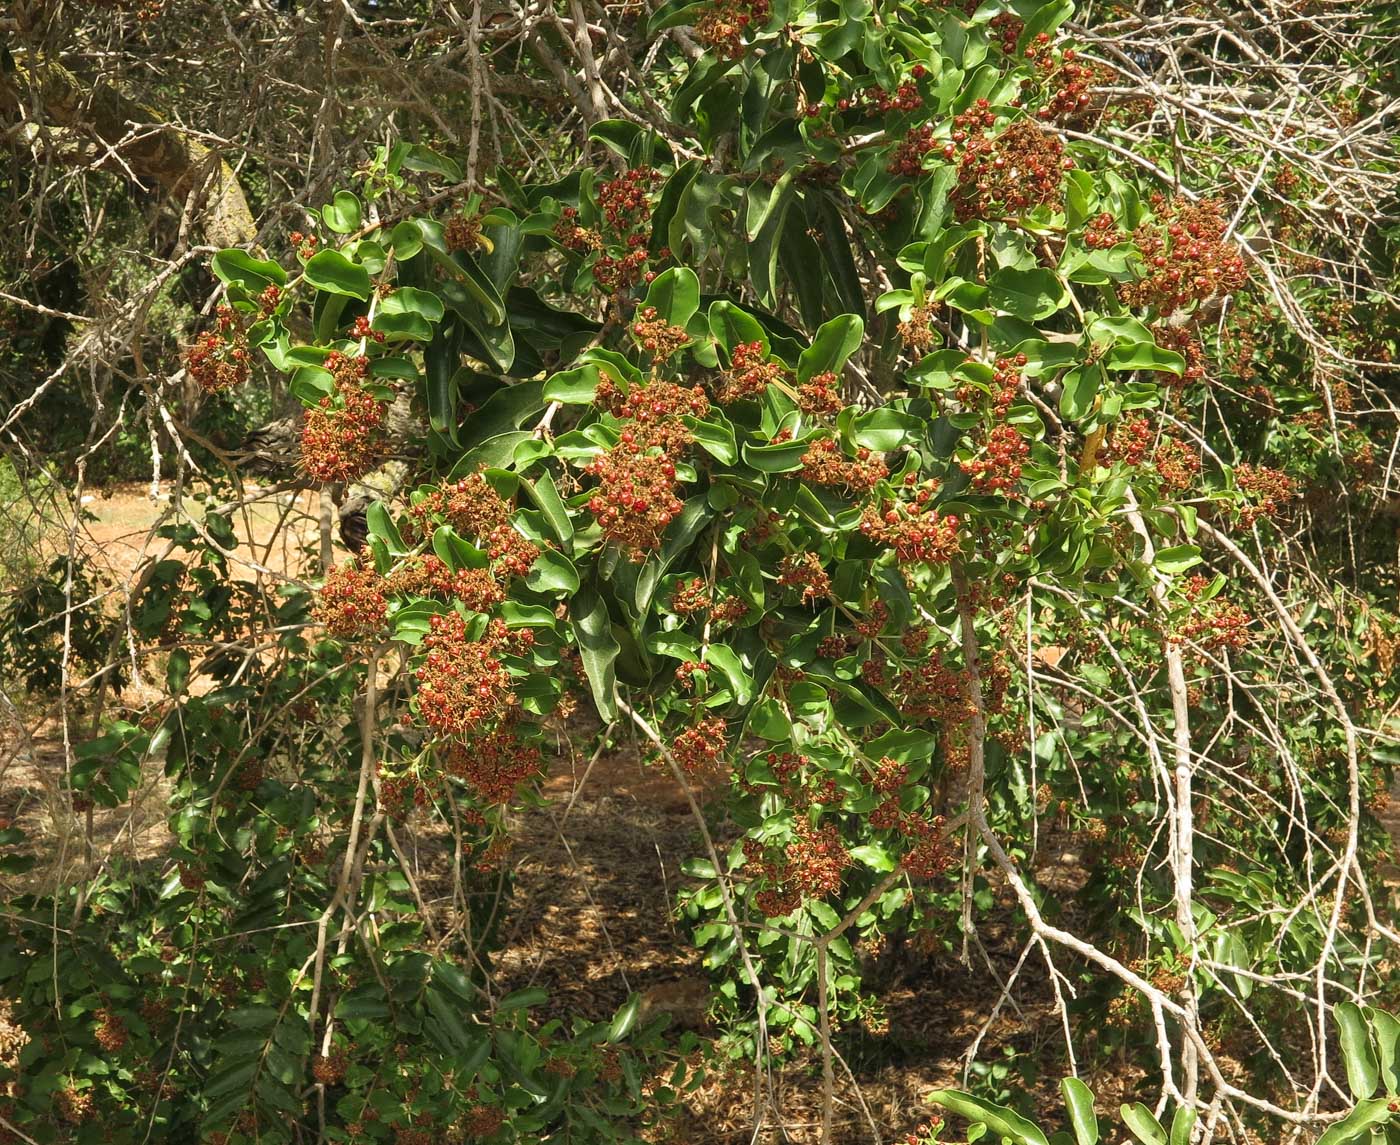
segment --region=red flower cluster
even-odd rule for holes
[[[722,373],[716,400],[725,404],[762,394],[769,384],[784,379],[789,371],[779,362],[767,360],[761,342],[738,343],[732,350],[730,368]]]
[[[488,612],[504,599],[505,592],[488,569],[463,568],[453,572],[448,565],[433,553],[412,558],[385,578],[385,585],[391,592],[421,595],[438,595],[461,600],[471,611]]]
[[[1109,249],[1118,244],[1127,240],[1127,236],[1118,228],[1116,219],[1109,212],[1102,212],[1090,221],[1084,232],[1083,240],[1086,247],[1092,250]]]
[[[362,315],[357,318],[347,332],[347,337],[356,340],[362,339],[382,343],[386,340],[386,336],[383,332],[372,329],[371,321],[368,316]]]
[[[1131,415],[1124,418],[1116,424],[1102,449],[1101,458],[1106,462],[1121,461],[1130,466],[1140,465],[1150,452],[1155,436],[1155,431],[1149,419],[1140,415]]]
[[[415,675],[419,683],[418,705],[425,722],[440,734],[459,735],[472,732],[512,711],[518,701],[511,687],[511,676],[498,657],[510,636],[502,622],[494,620],[481,640],[470,640],[466,633],[466,619],[456,611],[430,617],[430,629],[423,642],[426,654]]]
[[[633,561],[641,561],[660,545],[661,537],[671,521],[682,510],[682,503],[676,495],[675,465],[664,453],[652,450],[631,431],[625,431],[618,444],[589,463],[584,471],[598,481],[598,488],[587,505],[597,519],[607,540],[623,549]]]
[[[336,393],[322,398],[317,407],[307,410],[301,437],[301,464],[308,474],[323,482],[350,482],[374,468],[381,456],[382,430],[388,406],[362,387],[368,368],[368,359],[347,356],[333,350],[325,360],[325,367],[333,374]]]
[[[1185,368],[1180,378],[1169,372],[1159,372],[1154,376],[1159,383],[1169,386],[1186,385],[1202,381],[1205,377],[1207,360],[1203,343],[1185,326],[1169,326],[1159,323],[1150,328],[1158,347],[1180,353],[1185,360]]]
[[[296,250],[297,257],[303,261],[308,260],[317,253],[319,242],[318,238],[313,234],[304,234],[298,231],[291,231],[288,237]]]
[[[883,114],[893,111],[911,111],[923,106],[923,99],[915,82],[906,81],[901,83],[893,94],[888,92],[880,85],[873,85],[838,102],[839,111],[855,110]],[[916,65],[911,71],[912,80],[922,79],[927,73],[923,65]]]
[[[920,721],[929,720],[941,723],[956,723],[967,719],[971,710],[963,671],[941,660],[928,659],[903,669],[895,678],[892,688],[892,696],[901,713],[912,720]]]
[[[670,744],[670,753],[687,775],[693,776],[715,767],[724,761],[727,746],[725,721],[719,717],[712,717],[704,720],[678,734]]]
[[[988,30],[999,38],[999,46],[1003,54],[1009,56],[1015,53],[1017,44],[1024,29],[1024,21],[1012,13],[1007,12],[997,15],[988,26]],[[1050,37],[1042,32],[1036,39],[1039,44],[1047,43]],[[1026,49],[1028,57],[1034,52],[1034,47]]]
[[[658,171],[646,166],[628,169],[621,175],[602,184],[597,195],[599,207],[607,224],[620,235],[629,235],[647,222],[651,212],[649,197],[650,189],[659,177]]]
[[[770,9],[769,0],[715,0],[694,24],[697,41],[714,50],[722,59],[737,60],[743,53],[743,35],[750,26],[762,27],[768,21]]]
[[[1186,620],[1170,637],[1174,643],[1194,642],[1207,651],[1244,648],[1249,642],[1248,627],[1252,618],[1243,608],[1227,600],[1217,598],[1209,602],[1202,612]]]
[[[886,167],[887,173],[915,178],[922,174],[924,157],[938,147],[933,137],[933,128],[930,123],[910,128],[904,139],[892,153]]]
[[[1043,204],[1055,205],[1060,202],[1064,173],[1073,163],[1065,157],[1063,141],[1044,131],[1032,121],[1022,119],[1013,124],[999,136],[989,138],[981,134],[967,138],[958,167],[954,197],[956,216],[961,220],[1017,215]],[[979,114],[982,126],[989,127],[995,118],[985,109],[986,100],[979,100],[975,111],[963,115]],[[956,145],[960,132],[955,130],[953,138]]]
[[[1021,370],[1028,364],[1028,357],[1023,353],[1000,357],[994,360],[989,412],[997,419],[1004,419],[1021,391],[1022,379]],[[983,405],[985,400],[984,391],[977,385],[967,383],[956,389],[956,397],[960,404],[969,409]]]
[[[602,249],[604,239],[595,231],[578,225],[577,221],[579,212],[575,207],[564,207],[554,229],[554,235],[565,248],[578,253],[584,253]]]
[[[713,592],[702,577],[695,577],[677,585],[672,596],[671,608],[677,615],[685,617],[705,615],[715,624],[720,625],[736,622],[746,614],[748,605],[738,598],[722,592]]]
[[[934,488],[928,486],[918,491],[913,501],[886,501],[877,506],[868,506],[863,512],[860,527],[861,532],[875,542],[893,549],[902,564],[916,563],[945,564],[957,554],[960,546],[960,519],[956,514],[940,515],[930,506]]]
[[[539,548],[516,530],[510,522],[512,505],[495,490],[482,473],[475,473],[430,493],[416,502],[409,510],[424,537],[433,534],[435,518],[441,518],[462,535],[477,539],[487,551],[498,577],[524,576],[539,555]]]
[[[620,420],[631,423],[622,431],[622,442],[634,441],[644,447],[656,447],[664,453],[679,455],[692,443],[693,435],[683,420],[684,415],[702,418],[711,410],[709,401],[700,385],[689,387],[654,379],[644,384],[633,384],[625,395],[606,377],[600,381],[595,394],[595,404]]]
[[[855,459],[846,458],[836,439],[825,438],[814,441],[802,457],[801,478],[812,484],[835,487],[844,487],[857,492],[866,492],[889,474],[882,455],[863,447],[859,448]]]
[[[659,361],[668,359],[690,343],[690,337],[683,327],[676,326],[659,317],[656,308],[648,306],[640,310],[633,321],[632,332],[642,349]]]
[[[852,864],[852,859],[841,840],[837,828],[831,824],[817,829],[805,817],[798,819],[794,829],[796,837],[785,849],[790,884],[803,898],[815,898],[837,893],[841,890],[843,872]]]
[[[1039,71],[1044,75],[1049,97],[1038,113],[1039,118],[1069,124],[1077,123],[1087,126],[1095,117],[1092,113],[1093,100],[1089,91],[1094,85],[1108,83],[1113,77],[1110,70],[1090,62],[1079,62],[1073,49],[1067,49],[1060,55],[1061,65],[1056,69],[1053,54],[1045,43],[1027,49],[1027,54],[1034,50]]]
[[[1236,483],[1240,490],[1256,499],[1255,503],[1241,508],[1240,515],[1243,525],[1251,525],[1261,516],[1273,517],[1290,501],[1297,495],[1293,481],[1283,472],[1267,467],[1243,463],[1235,468]]]
[[[985,451],[980,457],[961,462],[959,467],[970,476],[972,487],[979,492],[1003,495],[1013,499],[1017,494],[1021,477],[1022,464],[1029,455],[1029,443],[1013,426],[1003,423],[995,426],[988,435]]]
[[[816,600],[829,598],[831,593],[831,583],[819,557],[809,552],[786,556],[779,566],[777,584],[781,587],[801,587],[804,605]]]
[[[645,271],[648,257],[643,236],[637,235],[628,240],[632,248],[627,254],[620,257],[605,254],[600,256],[593,267],[593,276],[596,283],[609,293],[616,293],[636,284],[648,276]]]
[[[218,306],[216,313],[216,329],[202,333],[186,351],[185,362],[189,374],[205,392],[212,393],[227,389],[245,382],[250,374],[250,355],[246,335],[233,309],[227,306]]]
[[[383,629],[386,616],[385,581],[371,568],[363,568],[355,562],[349,562],[328,570],[315,607],[315,618],[325,626],[330,635],[346,639],[356,639],[374,635]]]
[[[1159,477],[1166,486],[1178,489],[1184,489],[1190,486],[1200,472],[1201,466],[1200,456],[1192,452],[1179,440],[1170,436],[1164,436],[1153,454],[1153,465]]]
[[[1227,294],[1244,287],[1248,275],[1240,248],[1224,239],[1226,225],[1219,200],[1206,200],[1194,204],[1178,197],[1169,203],[1158,194],[1151,200],[1159,221],[1140,225],[1132,237],[1147,267],[1145,278],[1120,286],[1120,297],[1129,306],[1154,306],[1165,315],[1220,294]]]
[[[447,748],[444,763],[445,773],[463,780],[485,804],[503,804],[511,801],[520,785],[543,770],[544,760],[541,748],[520,738],[512,721],[507,720],[483,735],[475,735],[467,742],[454,741]]]
[[[840,412],[845,404],[838,391],[839,379],[833,372],[827,371],[815,375],[807,382],[798,387],[797,398],[799,408],[806,414],[819,417],[831,417]]]

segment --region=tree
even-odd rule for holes
[[[618,99],[585,32],[566,86],[588,127],[581,158],[561,178],[479,177],[476,117],[463,164],[422,142],[383,143],[298,232],[211,258],[224,297],[183,361],[190,381],[212,395],[280,379],[305,409],[299,464],[328,488],[366,478],[395,452],[385,421],[395,399],[427,415],[410,492],[369,505],[367,552],[307,583],[237,580],[231,488],[204,513],[163,527],[190,558],[153,563],[129,596],[133,640],[163,660],[169,699],[146,723],[110,722],[70,769],[73,799],[119,806],[158,755],[177,784],[173,865],[16,904],[15,935],[45,975],[0,963],[31,1039],[11,1122],[32,1136],[131,1127],[236,1140],[410,1136],[449,1125],[481,1139],[625,1140],[700,1076],[690,1055],[628,1003],[607,1023],[533,1024],[534,992],[498,997],[490,965],[512,809],[548,764],[546,729],[579,703],[597,711],[600,742],[633,733],[694,806],[703,845],[680,903],[715,978],[719,1049],[752,1068],[755,1132],[782,1119],[770,1070],[809,1054],[821,1075],[820,1140],[833,1140],[837,1089],[860,1089],[841,1052],[843,1026],[880,1023],[861,953],[895,936],[970,962],[993,909],[1013,912],[1024,954],[1046,966],[1070,1068],[1117,1042],[1149,1062],[1156,1107],[1123,1114],[1141,1140],[1167,1139],[1152,1114],[1180,1109],[1172,1139],[1338,1122],[1328,1141],[1361,1140],[1390,1118],[1394,1020],[1355,1004],[1389,997],[1390,910],[1368,888],[1396,733],[1390,464],[1395,432],[1389,219],[1359,205],[1391,202],[1396,169],[1375,128],[1392,125],[1382,42],[1363,23],[1101,14],[1057,3],[821,7],[723,0],[661,7],[622,46],[648,45],[650,95]],[[435,820],[451,825],[459,871],[449,926],[425,912],[402,839]],[[1066,894],[1037,879],[1039,835],[1054,828],[1086,848],[1089,884]],[[1045,1140],[1037,1127],[971,1098],[947,1100],[1013,1140]],[[43,1038],[99,1047],[107,1058],[62,1057]],[[702,814],[698,788],[722,795],[722,815]]]

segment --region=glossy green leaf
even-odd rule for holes
[[[817,331],[810,347],[802,352],[798,360],[797,375],[799,383],[805,383],[818,374],[830,372],[839,374],[848,360],[860,347],[864,333],[864,321],[856,315],[841,315],[823,324]]]
[[[970,1094],[951,1090],[935,1090],[927,1095],[927,1100],[948,1109],[968,1120],[986,1125],[991,1132],[1010,1139],[1014,1145],[1049,1145],[1047,1137],[1039,1127],[1011,1109]]]
[[[1351,1002],[1340,1002],[1333,1008],[1347,1076],[1348,1086],[1357,1102],[1372,1098],[1380,1082],[1380,1070],[1371,1041],[1369,1026],[1360,1007]]]
[[[1092,1092],[1086,1084],[1077,1078],[1069,1077],[1061,1080],[1061,1090],[1069,1114],[1070,1122],[1077,1145],[1097,1145],[1099,1138],[1099,1129]]]
[[[321,250],[309,260],[304,269],[304,276],[307,282],[318,289],[333,294],[365,300],[369,298],[371,287],[369,274],[363,266],[350,260],[337,250]]]

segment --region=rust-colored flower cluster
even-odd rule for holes
[[[1199,454],[1192,451],[1180,440],[1170,435],[1164,435],[1153,454],[1153,466],[1162,483],[1171,488],[1183,490],[1189,487],[1200,473],[1201,465]]]
[[[432,553],[410,558],[385,578],[385,587],[393,592],[427,596],[436,595],[459,600],[471,611],[488,612],[505,598],[505,591],[488,568],[464,568],[454,571],[436,555]]]
[[[315,607],[315,616],[332,636],[345,639],[358,639],[374,635],[383,629],[386,616],[385,581],[371,568],[366,568],[355,562],[348,562],[328,570]]]
[[[499,657],[509,645],[510,634],[501,621],[492,621],[480,641],[468,638],[466,618],[456,611],[431,617],[429,631],[422,642],[426,653],[416,673],[419,685],[418,706],[425,723],[442,735],[461,735],[475,731],[507,714],[517,704],[509,673]]]
[[[694,25],[696,39],[702,44],[712,49],[721,58],[732,60],[740,58],[744,51],[743,36],[749,27],[761,27],[768,21],[770,9],[769,0],[716,0],[704,11]]]
[[[1156,436],[1154,427],[1147,417],[1140,415],[1131,415],[1123,418],[1116,424],[1103,445],[1100,456],[1104,462],[1120,461],[1132,467],[1142,463],[1150,453]]]
[[[668,359],[690,343],[690,337],[683,327],[673,325],[659,316],[655,307],[649,306],[641,309],[634,318],[632,332],[639,345],[657,361]]]
[[[669,749],[672,756],[687,775],[694,776],[714,768],[724,762],[727,750],[726,725],[721,717],[712,717],[700,721],[693,726],[677,734],[672,741]]]
[[[185,358],[186,369],[201,389],[208,393],[220,392],[247,381],[250,374],[251,360],[246,334],[235,311],[231,307],[222,305],[216,310],[216,329],[203,332],[186,351]]]
[[[815,375],[807,382],[800,385],[797,391],[798,406],[803,412],[812,416],[829,418],[840,412],[845,404],[839,392],[839,379],[835,373],[827,371]]]
[[[454,741],[448,745],[443,763],[445,772],[465,782],[485,804],[498,805],[511,801],[522,783],[542,772],[544,765],[544,755],[539,745],[522,739],[514,720],[509,718],[484,734],[474,735],[466,742]]]
[[[1020,215],[1039,205],[1060,204],[1065,170],[1072,166],[1060,138],[1043,130],[1032,120],[1022,118],[997,136],[987,136],[980,130],[967,133],[958,165],[957,184],[954,193],[955,212],[960,220],[985,219]],[[984,106],[988,101],[980,99],[971,113],[979,115],[981,127],[990,127],[994,118]],[[956,144],[964,129],[955,129],[953,139]]]
[[[1002,423],[993,427],[988,434],[984,451],[978,457],[960,462],[960,468],[969,475],[972,488],[981,493],[998,494],[1011,498],[1016,496],[1019,489],[1023,464],[1030,452],[1029,443],[1014,426]]]
[[[724,405],[746,398],[755,397],[763,393],[769,384],[787,378],[788,372],[780,362],[768,360],[761,341],[736,344],[732,351],[730,368],[722,373],[716,400]]]
[[[1169,201],[1157,194],[1151,202],[1158,219],[1141,224],[1132,236],[1146,266],[1146,275],[1137,281],[1120,285],[1120,297],[1129,306],[1153,306],[1164,315],[1240,289],[1247,282],[1247,270],[1240,248],[1225,238],[1226,225],[1222,203],[1215,199],[1193,203],[1179,197]]]
[[[388,406],[363,386],[368,368],[368,359],[352,357],[333,351],[323,365],[333,374],[335,393],[322,398],[316,407],[306,411],[301,437],[301,466],[308,474],[322,482],[350,482],[374,468],[382,456],[384,422]]]
[[[1252,503],[1240,508],[1240,521],[1248,527],[1261,517],[1274,517],[1297,495],[1293,481],[1284,472],[1265,466],[1258,466],[1248,463],[1241,463],[1234,470],[1237,487],[1251,497]]]
[[[800,587],[803,604],[831,597],[831,581],[817,554],[808,552],[786,556],[779,566],[777,581],[778,587]]]
[[[589,463],[584,471],[597,481],[597,489],[588,503],[606,538],[638,562],[659,547],[662,535],[683,506],[676,492],[676,466],[663,452],[651,448],[633,432],[625,430],[618,444]]]
[[[855,459],[846,457],[836,439],[826,438],[813,441],[801,459],[801,478],[811,484],[846,488],[856,492],[866,492],[889,474],[882,455],[863,447],[858,448]]]
[[[679,455],[693,442],[693,434],[683,419],[686,415],[702,419],[710,410],[709,400],[699,385],[689,387],[656,379],[632,385],[625,394],[607,377],[599,381],[595,396],[595,405],[627,424],[622,432],[624,441],[630,438],[644,447],[654,447],[666,454]]]
[[[957,554],[961,541],[961,520],[956,514],[941,515],[932,506],[932,498],[936,490],[931,483],[915,491],[912,500],[889,500],[865,508],[860,523],[860,531],[872,540],[894,550],[900,564],[922,563],[945,564]]]
[[[441,518],[463,536],[474,538],[485,548],[492,563],[493,574],[501,578],[525,575],[539,555],[539,548],[516,530],[511,523],[512,505],[493,488],[482,473],[478,472],[429,493],[415,502],[410,511],[422,535],[431,536],[436,518]]]

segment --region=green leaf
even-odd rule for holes
[[[672,267],[658,275],[650,285],[643,306],[655,307],[658,315],[674,326],[685,327],[699,307],[700,295],[699,279],[689,267]]]
[[[858,445],[876,452],[889,452],[918,441],[926,425],[925,419],[886,406],[867,411],[854,419],[852,430],[852,440]]]
[[[1168,1145],[1167,1135],[1156,1118],[1148,1108],[1141,1103],[1121,1105],[1120,1112],[1122,1119],[1134,1136],[1145,1145]]]
[[[1105,367],[1110,370],[1121,371],[1141,369],[1166,372],[1181,376],[1185,368],[1185,358],[1178,353],[1160,348],[1151,343],[1118,344],[1110,349],[1104,360]]]
[[[1011,1139],[1014,1145],[1050,1145],[1042,1129],[1012,1110],[967,1093],[949,1090],[936,1090],[928,1094],[927,1099],[969,1120],[985,1124],[991,1132]]]
[[[1393,1119],[1387,1098],[1378,1098],[1360,1102],[1345,1118],[1328,1128],[1316,1141],[1316,1145],[1349,1145],[1353,1142],[1371,1141],[1371,1127],[1390,1123]]]
[[[1004,268],[994,273],[988,281],[987,305],[1027,321],[1038,321],[1055,313],[1067,303],[1068,297],[1063,283],[1053,271],[1044,268],[1024,269]]]
[[[545,401],[567,404],[592,404],[600,378],[598,368],[591,363],[552,375],[545,383],[543,394]]]
[[[568,557],[556,550],[547,549],[542,551],[528,572],[526,579],[527,586],[535,591],[568,595],[577,591],[580,583],[577,570]]]
[[[712,411],[708,418],[700,419],[687,415],[682,418],[698,444],[724,465],[733,465],[738,459],[738,449],[732,425],[717,411]]]
[[[1380,1082],[1380,1070],[1371,1042],[1369,1026],[1360,1007],[1351,1002],[1340,1002],[1334,1009],[1347,1077],[1348,1086],[1357,1102],[1372,1098]]]
[[[337,250],[323,250],[314,255],[307,263],[304,269],[304,276],[307,282],[318,289],[333,294],[368,300],[372,288],[368,271],[362,265],[352,262]]]
[[[1387,1011],[1368,1007],[1365,1012],[1377,1047],[1381,1083],[1387,1094],[1400,1094],[1400,1020]]]
[[[322,220],[329,229],[338,234],[347,234],[360,230],[362,218],[361,204],[356,196],[349,191],[341,190],[334,193],[331,203],[324,206],[320,212]]]
[[[425,382],[430,427],[437,432],[446,435],[455,445],[458,425],[458,395],[457,376],[461,361],[462,330],[455,321],[441,325],[424,351]]]
[[[818,329],[810,347],[803,351],[798,359],[797,376],[799,383],[805,383],[818,374],[830,372],[839,374],[852,354],[860,347],[864,332],[864,320],[857,315],[845,314],[829,320]]]
[[[770,345],[766,331],[755,317],[731,302],[721,299],[711,304],[707,313],[708,324],[713,337],[731,358],[736,345],[759,342],[765,355],[769,353]]]
[[[1197,1116],[1196,1110],[1183,1106],[1177,1109],[1174,1115],[1170,1131],[1170,1145],[1191,1145],[1191,1135]]]
[[[216,252],[211,261],[211,270],[225,285],[238,285],[252,295],[260,294],[269,285],[284,286],[287,280],[286,272],[277,263],[267,260],[256,259],[240,249],[232,248]]]
[[[549,472],[545,471],[533,485],[526,485],[554,533],[555,537],[567,552],[571,552],[574,533],[573,522]]]
[[[895,869],[896,861],[884,846],[877,844],[867,844],[851,848],[850,853],[851,857],[870,869],[884,874]]]
[[[543,1004],[548,1001],[549,996],[547,991],[540,987],[527,987],[515,991],[507,995],[497,1004],[496,1009],[498,1013],[506,1013]]]
[[[1097,364],[1091,363],[1075,367],[1066,373],[1063,380],[1063,389],[1060,400],[1060,411],[1062,416],[1069,420],[1078,420],[1090,413],[1104,378],[1103,369]]]
[[[1077,1145],[1097,1145],[1099,1138],[1099,1130],[1092,1092],[1087,1085],[1077,1078],[1062,1078],[1061,1087]]]
[[[428,174],[436,174],[452,182],[459,182],[462,178],[462,169],[456,161],[444,156],[424,145],[418,144],[407,144],[401,158],[402,169]]]
[[[727,644],[712,644],[705,650],[705,662],[717,668],[724,677],[734,695],[735,701],[741,705],[747,704],[752,697],[755,684],[753,677],[748,673],[738,655]]]
[[[641,995],[634,993],[628,999],[616,1012],[609,1026],[607,1041],[613,1044],[620,1042],[627,1037],[636,1024],[641,1011]]]
[[[1201,559],[1199,547],[1191,543],[1160,549],[1155,555],[1154,566],[1169,575],[1176,575],[1200,563]]]
[[[755,470],[766,473],[782,473],[795,471],[801,468],[802,459],[811,442],[804,440],[764,445],[754,445],[746,443],[740,448],[744,462]]]
[[[441,525],[434,531],[431,543],[434,553],[454,572],[464,569],[480,569],[489,566],[489,557],[487,553],[473,545],[460,536],[450,525]]]
[[[590,588],[580,591],[570,606],[570,616],[580,654],[596,708],[603,719],[610,721],[616,718],[618,712],[615,694],[615,662],[621,649],[612,631],[611,620],[605,604],[597,592]]]

